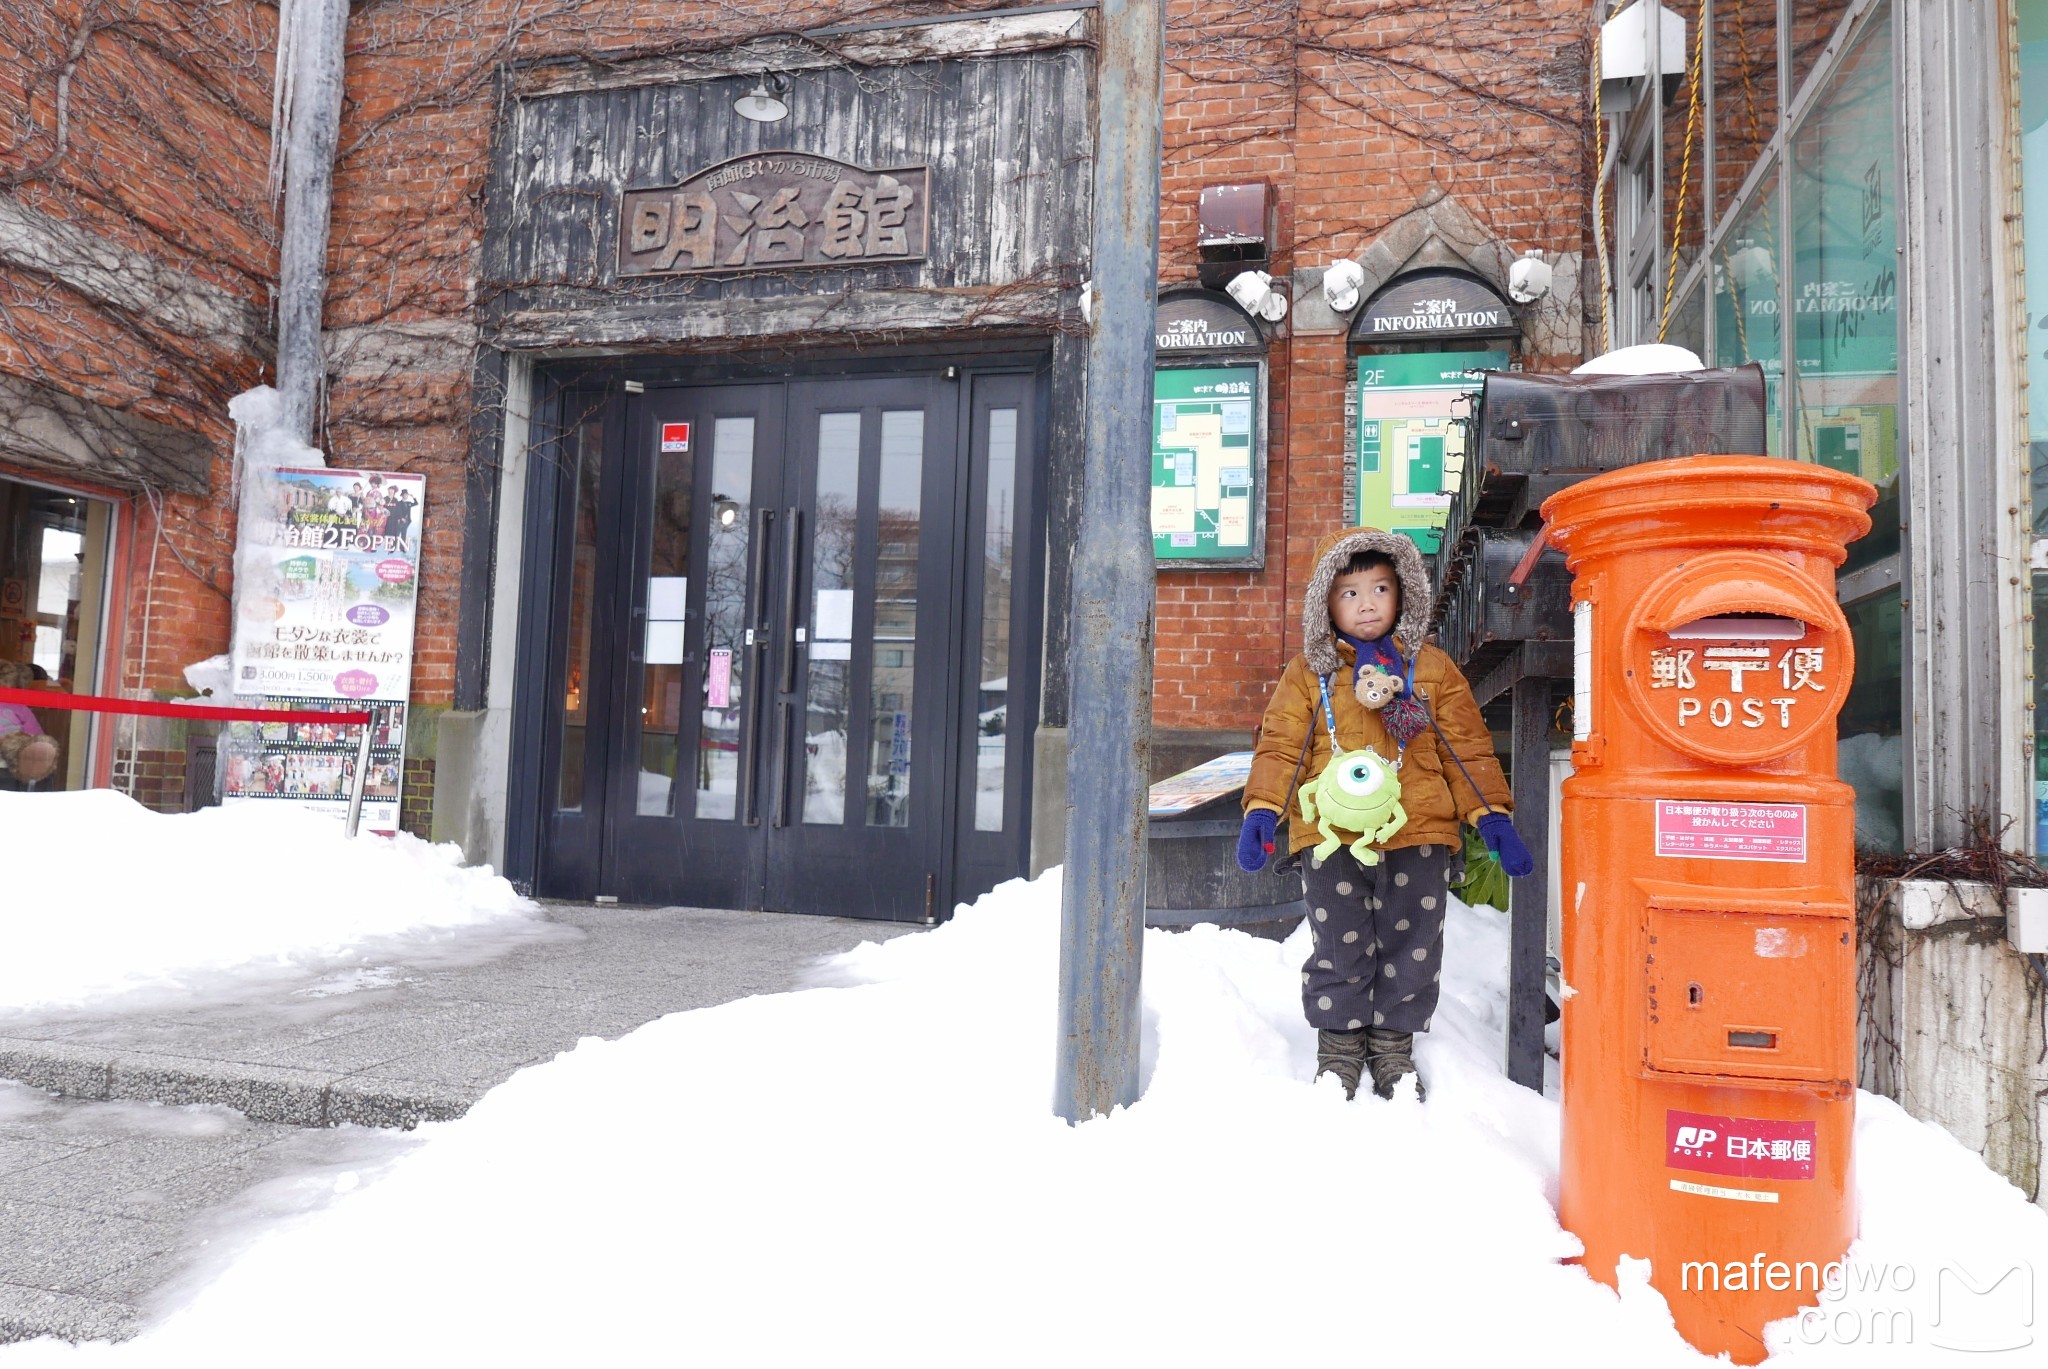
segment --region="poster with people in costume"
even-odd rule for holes
[[[237,702],[287,711],[371,711],[371,759],[364,778],[363,830],[394,831],[398,825],[415,623],[425,477],[404,473],[289,468],[263,473],[272,514],[263,527],[246,529],[243,535],[263,538],[257,583],[243,586],[232,663]],[[344,818],[358,763],[360,729],[352,724],[234,723],[223,730],[218,750],[222,801],[289,801]]]

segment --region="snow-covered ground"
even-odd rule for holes
[[[472,949],[483,931],[546,935],[539,909],[489,870],[462,867],[457,847],[432,845],[403,834],[351,842],[333,821],[283,805],[249,804],[179,816],[158,815],[113,790],[45,794],[0,792],[0,829],[11,857],[0,891],[0,1018],[13,1013],[173,1002],[261,982],[348,969],[378,954],[429,951],[459,934]]]
[[[1432,1097],[1346,1103],[1332,1081],[1310,1084],[1314,1046],[1295,997],[1305,942],[1280,945],[1212,928],[1146,937],[1143,1100],[1111,1117],[1070,1129],[1049,1115],[1059,886],[1052,876],[1003,886],[935,932],[864,946],[826,965],[817,988],[667,1017],[615,1042],[592,1040],[501,1085],[459,1121],[422,1128],[425,1143],[376,1169],[354,1172],[330,1206],[265,1226],[228,1267],[134,1342],[73,1347],[47,1342],[0,1349],[0,1369],[51,1362],[396,1364],[1459,1365],[1689,1366],[1709,1363],[1678,1341],[1661,1299],[1637,1278],[1617,1296],[1568,1263],[1577,1242],[1555,1222],[1557,1104],[1508,1084],[1500,1071],[1507,924],[1492,911],[1453,907],[1443,1007],[1420,1052]],[[1921,1339],[1873,1353],[1840,1313],[1899,1306],[1927,1318],[1938,1263],[1958,1259],[1981,1280],[2018,1260],[2048,1271],[2048,1219],[1947,1136],[1866,1095],[1859,1125],[1862,1225],[1856,1268],[1915,1268],[1916,1286],[1830,1300],[1818,1339],[1787,1354],[1852,1363],[2030,1363],[2022,1356],[1947,1356]]]

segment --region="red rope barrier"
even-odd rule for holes
[[[367,711],[277,710],[211,706],[69,694],[53,691],[0,688],[0,703],[13,703],[31,707],[161,717],[176,717],[220,721],[263,722],[324,722],[350,724],[369,724],[373,715]]]

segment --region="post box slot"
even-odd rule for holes
[[[1669,638],[1684,640],[1801,640],[1807,635],[1808,625],[1800,619],[1767,613],[1735,612],[1697,619],[1669,628],[1666,634]]]
[[[1795,1081],[1838,1081],[1853,1078],[1853,1031],[1842,1024],[1853,1023],[1854,954],[1850,926],[1845,920],[1768,911],[1666,907],[1653,904],[1644,910],[1643,1061],[1653,1071],[1688,1075]]]

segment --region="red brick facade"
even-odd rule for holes
[[[256,337],[191,336],[0,256],[0,375],[22,376],[203,433],[216,444],[211,499],[164,499],[161,533],[149,499],[131,499],[119,687],[177,692],[182,665],[227,648],[230,540],[228,396],[264,378],[276,242],[265,181],[276,10],[259,4],[190,6],[162,0],[57,0],[23,8],[0,35],[0,193],[200,280],[262,321]],[[1204,185],[1262,178],[1277,192],[1276,277],[1358,255],[1389,225],[1436,196],[1449,196],[1509,253],[1579,254],[1586,223],[1588,7],[1579,0],[1462,0],[1448,7],[1358,0],[1265,0],[1228,11],[1172,0],[1161,282],[1193,280],[1196,196]],[[332,376],[321,442],[332,464],[415,471],[429,478],[413,699],[430,706],[453,699],[467,452],[478,405],[470,376],[490,152],[505,63],[548,53],[639,55],[675,47],[706,52],[755,33],[885,18],[902,7],[834,4],[693,6],[665,0],[486,0],[456,7],[395,1],[357,6],[351,20],[327,301]],[[1248,729],[1295,643],[1298,595],[1314,540],[1341,520],[1349,350],[1342,332],[1296,332],[1293,318],[1270,348],[1268,564],[1262,572],[1165,572],[1158,578],[1158,726]],[[408,826],[432,766],[407,766]],[[1544,306],[1573,316],[1558,336],[1576,336],[1576,293]],[[1525,365],[1554,369],[1579,358],[1523,352]],[[63,87],[69,140],[55,143],[59,86]]]

